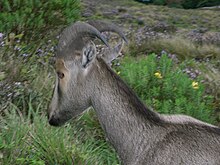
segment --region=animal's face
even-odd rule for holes
[[[76,116],[81,113],[90,106],[90,89],[92,88],[90,84],[87,76],[92,66],[85,67],[83,62],[82,64],[83,59],[81,55],[77,55],[73,60],[69,61],[65,61],[62,59],[57,59],[55,65],[56,76],[56,80],[54,90],[53,97],[50,105],[48,114],[49,118],[49,122],[51,125],[58,126],[63,124],[68,120]]]
[[[93,42],[94,38],[97,38],[105,44],[110,51],[106,51],[102,58],[107,60],[107,63],[115,58],[121,48],[123,44],[119,45],[120,49],[109,49],[109,45],[106,40],[102,35],[101,32],[106,31],[111,31],[117,33],[126,41],[124,34],[119,30],[119,28],[111,24],[108,24],[104,22],[96,22],[92,21],[91,25],[86,23],[77,22],[63,30],[60,37],[59,42],[57,47],[55,68],[56,74],[56,81],[53,96],[48,111],[49,122],[51,125],[58,126],[64,124],[68,120],[76,116],[81,113],[91,105],[91,97],[94,93],[93,88],[94,90],[95,81],[98,79],[91,73],[95,73],[94,68],[97,68],[96,52],[96,48]]]

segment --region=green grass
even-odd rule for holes
[[[0,124],[4,126],[3,127],[1,134],[3,145],[2,143],[3,164],[71,164],[74,150],[74,146],[71,145],[70,140],[70,135],[67,134],[70,130],[70,127],[54,129],[54,128],[48,126],[46,118],[37,114],[39,112],[34,112],[30,104],[29,110],[28,117],[24,116],[16,106],[12,105],[12,108],[8,111],[10,111],[5,117],[5,122]],[[30,118],[32,115],[32,119]]]
[[[113,164],[118,164],[118,160],[114,151],[99,133],[100,133],[99,127],[97,128],[91,111],[86,113],[76,122],[82,124],[80,128],[70,123],[58,128],[49,126],[45,113],[41,112],[43,107],[40,103],[37,109],[33,109],[32,102],[29,102],[28,113],[27,115],[22,114],[22,112],[16,105],[12,104],[8,107],[8,111],[5,111],[4,117],[1,117],[1,122],[0,141],[1,157],[0,162],[7,165],[8,164],[64,164],[68,165],[77,164],[95,164],[99,165],[106,164],[112,165]],[[96,133],[91,133],[88,129],[97,130]],[[93,122],[89,129],[88,122]]]

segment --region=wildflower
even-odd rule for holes
[[[192,82],[192,86],[194,89],[198,89],[199,87],[199,86],[198,82],[194,81]]]
[[[118,71],[117,74],[120,75],[120,71]]]
[[[30,55],[25,53],[21,55],[24,57],[28,57]]]
[[[161,55],[163,55],[166,54],[164,55],[169,54],[164,50],[162,50],[161,53]]]
[[[162,78],[162,76],[160,72],[157,72],[153,75],[156,77],[160,79]]]
[[[3,37],[3,33],[0,33],[0,39],[4,38]]]

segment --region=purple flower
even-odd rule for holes
[[[0,33],[0,39],[4,38],[3,37],[3,33]]]
[[[161,55],[166,54],[168,53],[164,50],[162,50],[161,53]]]
[[[21,55],[24,57],[28,57],[29,55],[25,53]]]

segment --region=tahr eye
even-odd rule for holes
[[[60,72],[57,72],[58,77],[61,79],[65,78],[64,77],[64,73]]]

